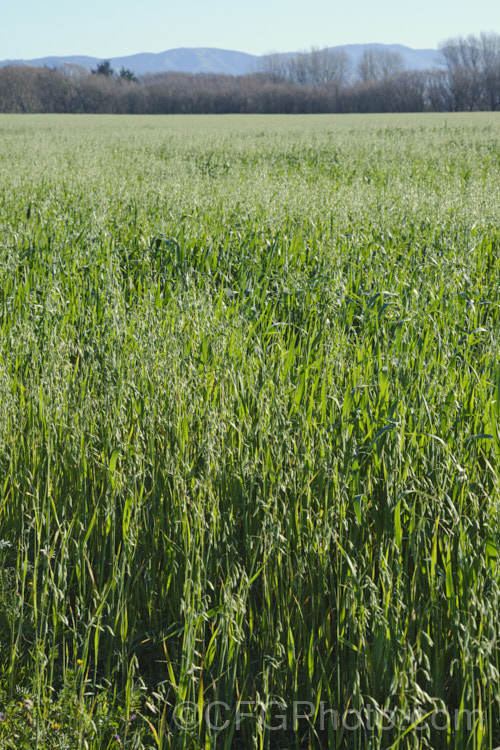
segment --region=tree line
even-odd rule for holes
[[[317,49],[292,55],[268,55],[263,59],[260,70],[248,75],[198,74],[171,72],[145,75],[138,79],[133,72],[123,68],[118,72],[113,71],[109,61],[103,61],[91,72],[71,66],[61,69],[9,66],[0,69],[0,113],[110,113],[137,114],[220,113],[346,113],[496,110],[500,108],[500,36],[494,33],[483,33],[478,36],[459,37],[447,40],[440,47],[444,66],[424,71],[407,71],[399,53],[379,48],[367,48],[361,57],[355,71],[350,71],[348,55],[341,49]]]

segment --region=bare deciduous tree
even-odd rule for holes
[[[482,91],[483,98],[486,106],[493,111],[500,107],[500,35],[492,32],[481,32],[478,43],[480,63]]]
[[[453,110],[473,110],[480,97],[480,55],[477,40],[473,35],[466,38],[460,37],[449,39],[439,45],[442,54],[445,62],[448,79],[447,85],[451,96]]]
[[[361,83],[377,83],[387,81],[397,74],[404,72],[405,66],[402,56],[397,52],[382,48],[372,47],[366,49],[363,53],[357,67],[357,74]]]
[[[330,84],[338,91],[346,82],[349,69],[349,59],[344,49],[340,48],[313,48],[308,52],[300,52],[293,55],[275,54],[267,55],[263,60],[261,68],[271,82],[286,82],[302,86],[314,87]]]

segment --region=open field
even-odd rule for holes
[[[500,729],[500,114],[457,115],[217,117],[0,116],[0,749],[16,749],[347,748],[498,748]]]

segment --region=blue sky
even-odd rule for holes
[[[436,48],[439,42],[451,36],[488,31],[500,32],[500,0],[310,0],[293,6],[289,0],[254,0],[247,2],[232,0],[81,0],[4,0],[0,23],[0,59],[31,58],[53,55],[84,54],[104,58],[143,52],[158,52],[177,47],[216,47],[260,54],[276,51],[306,50],[313,46],[330,46],[354,43],[399,43],[416,48]]]

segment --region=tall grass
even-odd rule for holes
[[[500,157],[498,116],[218,118],[0,117],[0,275],[0,466],[0,747],[31,748],[493,748],[499,746],[499,452]]]

